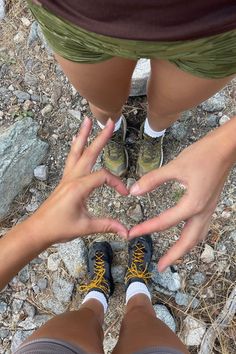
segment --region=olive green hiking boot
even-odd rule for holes
[[[112,137],[110,139],[104,149],[103,162],[104,160],[104,166],[115,175],[118,176],[123,176],[126,174],[128,167],[128,155],[127,151],[125,147],[125,139],[126,135],[127,127],[126,119],[122,116],[122,121],[120,129],[113,133]]]
[[[157,168],[161,167],[161,166],[163,162],[163,141],[164,135],[160,137],[156,138],[153,138],[149,136],[144,133],[144,123],[143,123],[140,129],[140,134],[141,144],[138,158],[136,170],[136,174],[140,177],[149,172]]]

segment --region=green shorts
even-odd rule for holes
[[[41,6],[33,4],[28,0],[30,8],[34,16],[40,25],[47,40],[54,52],[65,58],[74,62],[91,64],[101,62],[110,59],[115,56],[136,60],[143,58],[167,60],[176,65],[181,69],[197,76],[208,78],[223,78],[232,75],[236,73],[236,30],[231,31],[205,38],[195,40],[160,42],[132,40],[122,39],[110,37],[87,31],[55,15]]]

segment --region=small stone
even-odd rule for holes
[[[83,106],[87,105],[88,102],[87,101],[84,97],[81,101],[81,103]]]
[[[196,309],[199,305],[200,304],[199,300],[191,296],[191,295],[180,292],[177,292],[175,296],[175,301],[178,305],[188,307],[192,307],[190,308]]]
[[[48,297],[46,298],[41,300],[41,304],[43,305],[45,309],[52,311],[53,313],[57,315],[65,312],[67,307],[67,304],[63,304],[56,299],[54,298],[48,298]]]
[[[236,231],[232,231],[230,234],[230,240],[231,238],[236,245]]]
[[[230,119],[227,115],[223,115],[220,119],[219,122],[220,126],[224,125],[226,122],[230,121]]]
[[[208,112],[222,111],[223,110],[226,108],[226,97],[224,93],[223,92],[219,92],[212,97],[207,100],[201,104],[202,109]]]
[[[48,284],[48,283],[47,279],[43,278],[41,279],[39,279],[37,283],[37,284],[40,289],[41,290],[45,290],[47,288]]]
[[[29,279],[29,267],[28,265],[26,266],[18,273],[18,277],[21,282],[25,284]]]
[[[24,17],[23,18],[22,16],[21,21],[25,27],[29,27],[31,24],[30,20],[28,18]]]
[[[33,318],[35,316],[36,312],[36,308],[31,304],[27,302],[25,302],[23,306],[23,309],[25,313],[26,313],[28,317]]]
[[[11,306],[13,313],[17,314],[18,312],[19,314],[20,308],[21,310],[23,304],[23,300],[15,299],[14,299]]]
[[[18,90],[17,90],[13,92],[16,97],[18,98],[19,102],[23,102],[29,100],[30,100],[30,95],[26,92]]]
[[[187,128],[184,124],[183,122],[175,122],[172,126],[170,130],[171,134],[176,140],[180,141],[187,137],[188,132]]]
[[[201,285],[203,282],[204,284],[204,282],[206,278],[205,274],[204,274],[200,272],[197,272],[193,274],[191,278],[195,284],[196,285]]]
[[[58,85],[54,87],[53,90],[51,97],[51,101],[53,105],[54,106],[55,106],[59,103],[58,102],[62,95],[62,90],[61,86]]]
[[[168,290],[172,291],[176,291],[180,289],[181,287],[181,278],[178,272],[173,272],[169,266],[164,272],[159,273],[157,270],[156,266],[153,267],[152,275],[152,279],[154,283],[159,285]]]
[[[205,263],[212,263],[210,262],[214,261],[214,251],[212,247],[210,245],[206,244],[205,243],[205,247],[204,250],[201,255],[201,260]]]
[[[53,282],[52,285],[52,290],[54,295],[56,299],[63,303],[68,303],[70,300],[72,296],[72,293],[74,288],[74,284],[67,281],[67,280],[57,277],[55,277]]]
[[[36,86],[38,84],[38,80],[36,76],[30,73],[26,72],[24,77],[24,81],[27,86]]]
[[[156,317],[162,321],[175,333],[176,331],[176,325],[175,321],[173,317],[166,306],[158,304],[154,305],[153,307],[156,314]]]
[[[39,180],[42,181],[46,181],[48,177],[48,167],[45,165],[39,165],[41,166],[37,166],[34,170],[34,177]]]
[[[24,36],[24,32],[20,31],[18,31],[18,32],[13,38],[13,39],[16,44],[20,44],[21,43],[25,40]]]
[[[10,333],[11,332],[7,329],[5,328],[0,328],[0,341],[2,338],[2,340],[8,337],[9,337]]]
[[[14,91],[15,89],[13,85],[11,84],[8,88],[9,91]]]
[[[126,185],[128,190],[130,190],[130,189],[136,182],[137,181],[133,178],[128,178],[127,181]]]
[[[4,301],[0,301],[0,314],[4,314],[7,310],[7,305]]]
[[[32,101],[28,100],[26,100],[23,105],[23,109],[24,111],[28,111],[32,109],[33,108],[33,104]]]
[[[214,114],[211,114],[207,116],[207,123],[210,127],[214,127],[218,125],[218,116]]]
[[[139,96],[146,95],[146,91],[147,81],[150,75],[151,68],[149,59],[140,59],[137,63],[137,64],[133,73],[132,78],[130,94],[130,96]]]
[[[52,112],[53,108],[54,107],[50,104],[47,105],[41,110],[41,114],[45,117],[46,116],[50,113]]]
[[[137,222],[139,222],[143,220],[143,214],[142,209],[140,204],[136,204],[135,206],[132,206],[128,209],[127,214],[131,219]]]
[[[58,253],[54,253],[52,254],[48,257],[47,264],[48,270],[53,271],[51,272],[56,271],[57,271],[60,263],[60,257]]]
[[[182,338],[184,342],[187,346],[197,346],[201,344],[201,341],[205,333],[206,329],[206,324],[198,320],[197,320],[191,316],[188,316],[184,319],[183,324],[183,329],[181,335]]]
[[[0,0],[0,21],[4,19],[5,17],[6,12],[5,7],[5,0]]]
[[[31,25],[29,35],[27,41],[27,45],[30,46],[36,41],[37,41],[38,37],[38,24],[35,20]]]
[[[127,247],[127,242],[117,241],[111,241],[109,242],[114,252],[119,252],[124,251]]]
[[[73,110],[68,110],[68,113],[73,117],[79,120],[80,121],[81,121],[82,115],[81,116],[81,111]]]
[[[125,271],[126,271],[124,267],[120,265],[115,265],[117,266],[113,266],[111,270],[113,278],[115,283],[122,283],[123,285],[124,281]]]

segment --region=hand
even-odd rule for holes
[[[208,230],[212,214],[215,208],[226,178],[232,164],[224,153],[225,138],[222,142],[222,134],[217,134],[213,132],[200,141],[185,149],[177,158],[161,168],[153,171],[144,176],[131,188],[130,193],[135,196],[144,194],[151,191],[167,181],[172,180],[177,180],[187,188],[186,192],[177,205],[165,211],[158,216],[132,228],[129,233],[130,238],[157,231],[163,231],[176,225],[182,221],[186,222],[179,239],[160,260],[158,264],[159,272],[163,270],[185,254],[206,237]]]
[[[86,200],[94,189],[104,184],[106,184],[116,189],[116,191],[122,195],[127,195],[128,191],[119,178],[116,177],[104,169],[97,172],[91,173],[92,168],[99,154],[113,133],[114,124],[110,119],[106,126],[99,135],[87,149],[86,146],[87,140],[93,124],[89,118],[85,118],[79,133],[74,139],[70,152],[67,159],[62,180],[54,191],[50,196],[35,213],[26,221],[36,233],[39,242],[43,242],[46,247],[55,243],[68,241],[74,238],[95,233],[117,233],[126,238],[128,234],[127,229],[118,221],[108,218],[96,218],[91,216],[86,207]]]

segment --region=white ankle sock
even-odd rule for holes
[[[87,294],[82,302],[83,305],[86,301],[87,301],[91,299],[95,299],[100,302],[103,306],[104,310],[104,314],[105,314],[108,308],[108,303],[106,298],[104,294],[98,291],[92,290]]]
[[[144,133],[149,136],[155,138],[159,137],[164,136],[166,129],[165,129],[161,131],[156,131],[151,128],[149,122],[148,123],[148,118],[146,118],[144,126]]]
[[[114,132],[118,130],[119,129],[120,129],[122,121],[122,117],[123,117],[122,115],[116,123],[115,122]],[[105,125],[103,125],[98,119],[97,122],[100,128],[103,129],[104,129]]]
[[[144,283],[137,281],[133,282],[128,286],[128,287],[126,291],[126,306],[128,302],[133,296],[140,294],[143,294],[147,296],[150,300],[151,302],[151,296],[149,291],[147,287]]]

